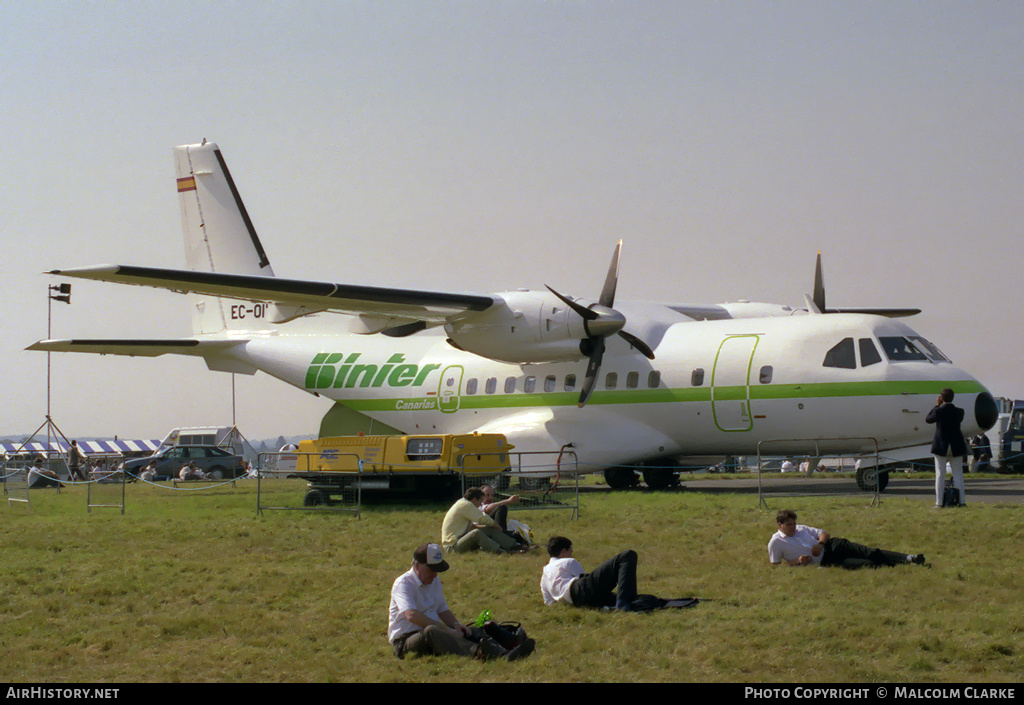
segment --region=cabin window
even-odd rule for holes
[[[508,377],[505,382],[504,390],[506,394],[510,394],[515,392],[516,384],[516,377]]]
[[[626,384],[627,388],[631,389],[635,389],[638,387],[639,379],[639,373],[635,371],[628,373],[627,378]]]
[[[532,376],[527,376],[524,380],[524,392],[528,393],[532,393],[535,391],[536,383],[536,377]]]
[[[875,364],[880,363],[882,359],[873,341],[868,338],[862,338],[858,340],[859,346],[861,362],[861,367],[866,367]]]
[[[564,387],[565,391],[573,391],[575,387],[576,381],[576,374],[568,374],[565,378]]]
[[[894,336],[892,337],[880,337],[879,340],[886,356],[889,360],[894,362],[911,361],[927,361],[928,357],[914,346],[909,340],[903,337]]]
[[[467,381],[466,388],[466,395],[474,395],[477,393],[478,381],[475,377]]]
[[[648,376],[648,387],[653,389],[660,386],[660,371],[651,371]]]
[[[486,394],[492,394],[496,392],[497,378],[488,378],[485,384],[485,390]]]
[[[544,392],[555,392],[556,379],[554,375],[549,375],[545,377],[544,386]]]
[[[769,384],[772,382],[773,374],[773,366],[762,366],[760,370],[759,378],[760,384]]]
[[[613,372],[609,372],[606,377],[606,389],[615,389],[617,386],[617,373]]]
[[[827,367],[847,369],[856,369],[856,362],[853,338],[845,338],[827,352],[824,361],[823,366]]]
[[[691,375],[691,385],[695,387],[703,386],[704,380],[704,371],[701,367],[696,369],[694,369]]]

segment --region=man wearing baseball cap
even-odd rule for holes
[[[440,545],[431,543],[419,546],[414,552],[411,568],[396,579],[392,588],[389,610],[388,638],[398,658],[404,658],[406,654],[434,655],[453,654],[485,659],[502,658],[513,660],[529,655],[535,648],[534,640],[528,639],[512,650],[507,650],[477,628],[460,624],[446,602],[439,574],[449,569]]]

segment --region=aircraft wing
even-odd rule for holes
[[[841,308],[828,308],[823,313],[846,313],[875,315],[893,318],[914,316],[921,313],[921,309],[915,308],[860,308],[845,307]]]
[[[243,275],[118,265],[102,265],[91,267],[48,271],[54,275],[166,289],[182,293],[194,293],[247,301],[260,301],[312,311],[330,311],[354,315],[383,316],[393,319],[442,323],[461,313],[485,311],[497,301],[493,297],[485,296],[386,288],[248,275]]]
[[[917,308],[872,308],[850,307],[818,309],[813,308],[813,302],[806,308],[796,308],[775,304],[747,302],[736,302],[710,305],[676,304],[667,305],[670,309],[698,321],[785,316],[789,316],[798,313],[823,313],[830,314],[837,313],[868,314],[894,318],[914,316],[922,312]]]

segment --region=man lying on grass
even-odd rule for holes
[[[582,564],[574,558],[571,539],[561,536],[554,536],[546,543],[550,560],[543,570],[540,585],[543,599],[546,605],[561,603],[622,611],[646,611],[666,607],[690,607],[698,602],[698,598],[685,598],[670,600],[637,593],[636,573],[638,557],[636,552],[631,550],[624,551],[603,563],[590,573],[585,573]]]
[[[768,544],[769,562],[774,565],[785,563],[791,566],[819,565],[824,566],[838,565],[846,569],[914,564],[925,565],[925,556],[921,554],[909,554],[864,546],[842,538],[833,538],[824,530],[797,524],[797,514],[791,510],[782,510],[777,515],[778,531],[771,538]]]

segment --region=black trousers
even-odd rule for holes
[[[570,587],[570,594],[573,604],[577,606],[602,607],[619,607],[631,604],[637,597],[636,571],[638,558],[635,551],[629,550],[621,553],[605,562],[592,572],[584,575],[573,582]]]
[[[488,514],[495,522],[503,532],[507,532],[508,510],[508,505],[502,505],[488,512]]]
[[[868,547],[842,538],[831,538],[826,542],[821,565],[826,566],[838,565],[846,569],[855,569],[866,567],[896,566],[907,563],[907,554],[900,552]]]

